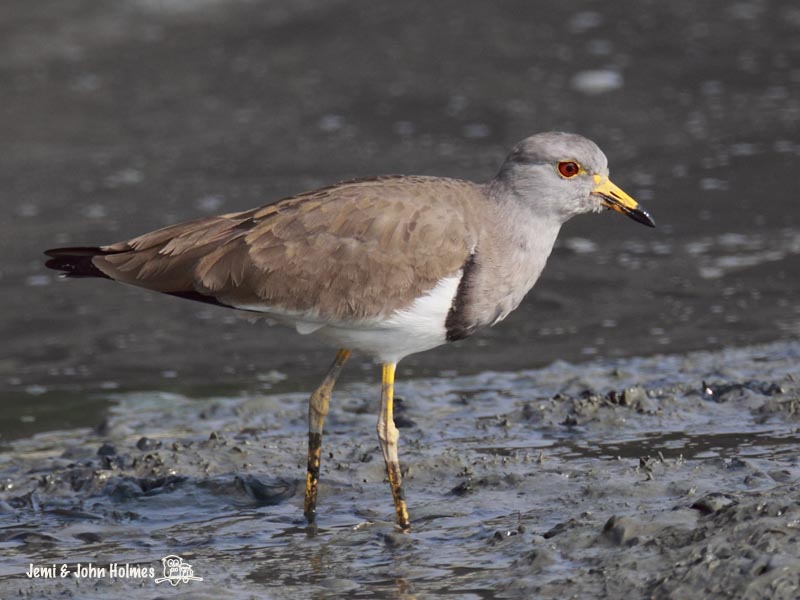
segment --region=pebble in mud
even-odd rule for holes
[[[544,547],[540,547],[528,552],[514,562],[518,565],[533,569],[536,572],[540,571],[556,563],[557,562],[557,558],[552,551]]]
[[[136,444],[136,448],[142,451],[148,452],[157,449],[161,447],[161,442],[147,437],[141,437]]]
[[[109,443],[105,443],[99,447],[97,451],[97,456],[107,457],[116,455],[117,452],[115,446]]]
[[[298,487],[296,481],[279,480],[269,483],[265,483],[253,476],[248,476],[244,477],[236,477],[234,480],[235,488],[251,499],[256,506],[273,506],[284,502],[295,495]]]
[[[641,523],[637,520],[630,517],[622,517],[614,515],[604,525],[601,536],[604,540],[616,546],[629,545],[633,545],[639,542],[638,536],[641,535],[642,527]]]

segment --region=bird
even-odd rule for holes
[[[610,180],[607,157],[593,141],[575,133],[545,132],[526,137],[512,149],[493,178],[484,183],[446,177],[389,175],[350,180],[274,201],[257,208],[188,221],[109,245],[49,249],[46,267],[61,271],[63,276],[105,278],[173,296],[264,316],[303,335],[316,334],[335,344],[339,351],[324,378],[309,397],[307,458],[304,515],[309,525],[316,522],[323,428],[334,386],[352,351],[364,353],[382,366],[382,380],[377,432],[392,495],[397,526],[404,531],[411,527],[398,454],[399,433],[394,421],[394,386],[396,366],[404,357],[468,337],[498,323],[517,307],[542,273],[562,224],[576,215],[610,209],[653,228],[656,222],[635,200]]]

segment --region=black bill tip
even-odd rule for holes
[[[656,224],[654,220],[647,211],[640,208],[630,209],[625,210],[625,214],[632,219],[651,228],[655,228]]]

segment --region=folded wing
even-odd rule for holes
[[[164,293],[238,308],[302,315],[307,318],[325,320],[365,319],[386,315],[403,308],[461,268],[478,240],[480,227],[476,208],[485,197],[478,186],[466,181],[421,177],[383,177],[348,182],[289,198],[252,210],[196,220],[151,232],[128,241],[98,248],[52,249],[48,266],[59,268],[72,276],[101,276]]]

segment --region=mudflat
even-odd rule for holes
[[[45,598],[153,597],[153,578],[75,577],[76,564],[154,566],[162,556],[180,555],[204,581],[190,583],[192,597],[338,597],[355,593],[369,597],[457,595],[466,598],[524,597],[704,597],[795,598],[800,591],[800,478],[800,385],[796,373],[800,344],[775,343],[734,350],[597,361],[576,365],[559,362],[543,369],[447,378],[425,378],[399,384],[401,436],[413,527],[406,535],[397,530],[374,432],[374,385],[354,383],[341,388],[327,428],[317,527],[307,527],[302,516],[305,440],[302,393],[224,396],[202,399],[156,392],[119,393],[103,427],[46,433],[13,442],[13,452],[1,453],[0,593]],[[29,567],[67,564],[68,578],[25,577]]]

